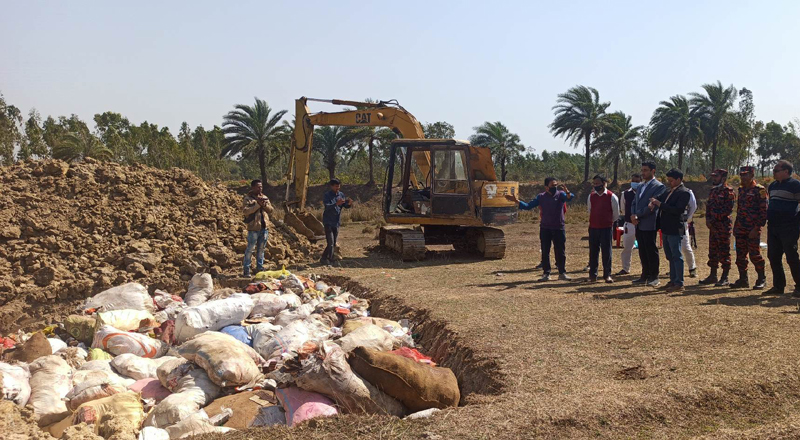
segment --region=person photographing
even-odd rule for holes
[[[261,180],[252,180],[249,192],[244,196],[243,203],[241,210],[244,217],[244,221],[247,227],[247,245],[244,256],[243,263],[243,276],[249,277],[251,273],[252,254],[255,249],[256,253],[256,272],[264,271],[264,253],[268,237],[268,215],[272,213],[274,209],[267,196],[263,194],[263,185]]]
[[[351,208],[354,204],[353,200],[347,197],[340,191],[341,183],[338,179],[331,179],[329,182],[330,189],[323,196],[324,211],[323,216],[323,225],[325,230],[326,246],[321,258],[320,263],[324,265],[332,265],[335,260],[335,249],[338,238],[339,229],[341,222],[341,213],[343,208]]]

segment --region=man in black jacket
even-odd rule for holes
[[[659,225],[662,232],[665,254],[670,263],[670,281],[666,286],[667,293],[680,292],[684,290],[684,281],[683,277],[684,263],[681,251],[681,244],[683,236],[686,232],[686,220],[685,211],[690,199],[690,194],[687,188],[682,184],[683,173],[680,169],[674,168],[666,173],[669,190],[656,198],[650,198],[652,209],[659,208]]]

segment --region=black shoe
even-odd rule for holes
[[[534,270],[541,269],[542,269],[543,265],[543,263],[539,263],[538,265],[534,267]]]
[[[266,271],[265,270],[263,266],[262,266],[255,268],[255,270],[256,274],[260,272]]]
[[[774,286],[769,289],[761,293],[761,295],[768,296],[779,296],[784,294],[784,288],[782,287]]]
[[[791,297],[796,298],[800,298],[800,286],[796,286],[794,290],[791,295]]]
[[[634,280],[633,279],[632,284],[636,285],[639,284],[645,284],[647,283],[647,279],[645,278],[640,278],[638,279]]]
[[[748,288],[749,286],[749,280],[746,278],[740,278],[735,282],[731,284],[730,283],[730,288],[736,289],[741,288]]]
[[[723,277],[717,282],[715,284],[716,287],[720,287],[729,286],[730,284],[730,283],[727,277]]]
[[[696,278],[697,276],[697,270],[696,268],[694,269],[690,269],[689,272],[689,277],[692,278]]]
[[[711,271],[713,272],[706,278],[699,281],[700,286],[701,285],[709,285],[718,283],[718,279],[715,271]]]
[[[766,282],[766,278],[763,277],[759,277],[756,281],[753,287],[753,290],[762,290],[765,286]]]
[[[550,274],[548,273],[546,273],[537,281],[542,282],[550,281]]]
[[[597,277],[595,276],[589,276],[588,282],[591,283],[596,283],[597,281]]]
[[[564,281],[572,281],[572,277],[571,277],[565,273],[559,273],[558,279]]]
[[[630,273],[630,272],[623,269],[624,270],[621,270],[615,275],[620,276],[629,275]]]
[[[614,281],[612,277],[611,276],[608,276],[604,277],[605,282],[608,283],[613,283]]]
[[[250,277],[250,269],[251,268],[247,267],[243,269],[243,277]]]

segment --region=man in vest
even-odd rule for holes
[[[573,198],[573,194],[562,184],[559,190],[557,179],[548,176],[544,181],[545,191],[539,194],[532,200],[526,203],[511,195],[505,197],[510,200],[519,203],[519,210],[531,210],[541,206],[540,226],[541,258],[543,274],[539,281],[549,281],[551,268],[549,257],[551,244],[555,251],[555,260],[560,280],[571,280],[565,270],[566,257],[565,250],[566,236],[564,227],[565,223],[565,204]]]
[[[619,201],[617,195],[607,189],[607,180],[605,176],[597,174],[593,179],[593,190],[588,197],[587,204],[590,219],[589,238],[589,247],[590,251],[589,260],[589,282],[597,282],[598,264],[598,258],[602,250],[603,266],[603,277],[606,283],[612,283],[611,271],[612,261],[612,252],[613,224],[619,216]]]

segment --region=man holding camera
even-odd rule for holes
[[[253,250],[256,249],[256,261],[257,263],[256,272],[263,271],[264,257],[264,253],[268,237],[268,214],[271,214],[274,210],[267,196],[262,193],[263,185],[261,180],[256,179],[251,182],[250,191],[244,197],[242,211],[247,228],[247,247],[245,251],[243,263],[243,276],[249,277]]]

